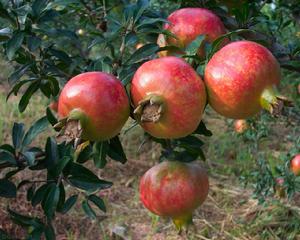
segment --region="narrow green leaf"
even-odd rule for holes
[[[38,37],[34,36],[29,36],[27,42],[28,40],[28,49],[33,52],[37,50],[41,45],[42,44],[42,40]]]
[[[93,146],[93,157],[94,163],[97,168],[105,168],[103,167],[107,164],[106,157],[108,150],[108,148],[109,146],[107,141],[103,141],[105,142],[95,142]]]
[[[4,150],[0,150],[0,163],[4,163],[7,162],[12,164],[15,165],[17,164],[15,157],[12,153]]]
[[[49,187],[49,192],[47,195],[47,197],[44,204],[42,205],[43,207],[44,212],[48,219],[52,219],[54,215],[59,199],[60,191],[59,187],[54,183],[52,183]]]
[[[23,153],[23,157],[24,156],[26,161],[29,166],[33,166],[35,163],[35,153],[33,152],[27,151]]]
[[[10,181],[7,179],[0,179],[0,197],[9,198],[15,198],[16,196],[17,190],[15,184]]]
[[[61,210],[59,211],[63,214],[66,214],[75,204],[78,198],[78,195],[74,195],[69,198],[67,200],[64,204]]]
[[[143,46],[134,52],[127,61],[126,64],[132,64],[137,62],[141,62],[141,61],[146,59],[150,57],[150,56],[154,54],[159,50],[159,46],[157,44],[151,43]]]
[[[114,160],[123,163],[123,164],[127,162],[127,158],[122,146],[121,142],[118,136],[115,137],[109,140],[109,145],[108,156]]]
[[[54,240],[56,239],[55,232],[54,228],[53,228],[50,224],[46,226],[45,231],[44,230],[46,240]]]
[[[206,126],[203,121],[201,121],[194,133],[197,134],[203,135],[209,137],[213,135],[211,131],[206,128]]]
[[[9,76],[8,80],[11,85],[13,85],[18,81],[20,80],[22,76],[26,73],[29,68],[35,64],[31,63],[28,63],[23,65],[16,70]],[[16,94],[22,85],[26,83],[32,81],[30,80],[25,80],[23,81],[22,81],[15,86],[13,87],[13,91],[10,92],[13,92],[16,96]],[[7,100],[10,94],[11,96],[11,93],[9,93],[7,98]],[[19,84],[22,83],[21,85]]]
[[[34,139],[35,138],[41,133],[46,130],[49,124],[47,117],[42,117],[34,123],[25,135],[24,140],[23,138],[22,146],[25,147],[29,145]]]
[[[12,60],[16,52],[21,46],[24,39],[25,33],[23,32],[17,32],[17,33],[13,35],[11,39],[7,42],[6,53],[7,56],[9,60]]]
[[[95,219],[96,218],[96,214],[89,204],[87,200],[84,200],[82,203],[82,207],[86,215],[92,219]]]
[[[13,145],[15,148],[15,149],[19,149],[21,146],[22,141],[25,131],[25,125],[22,123],[14,123],[12,131],[12,135]]]
[[[46,5],[48,1],[49,0],[35,0],[32,5],[32,9],[34,16],[38,16],[42,11],[44,8],[45,10]]]
[[[41,82],[37,80],[30,84],[29,86],[23,95],[19,103],[19,110],[20,112],[24,112],[28,104],[30,99],[34,93],[38,90],[40,83]]]
[[[54,167],[57,163],[59,158],[58,149],[58,147],[55,139],[51,137],[50,136],[47,140],[45,150],[46,155],[45,160],[46,165],[48,169],[50,169]]]
[[[56,164],[57,165],[55,165],[51,168],[49,170],[49,175],[54,178],[58,176],[62,173],[63,170],[66,166],[71,160],[71,157],[69,156],[64,156],[64,157],[58,160]]]
[[[185,50],[187,56],[188,55],[196,55],[200,47],[205,39],[205,35],[200,35],[188,45]]]
[[[45,184],[43,185],[37,189],[37,190],[32,198],[31,202],[33,207],[34,207],[40,203],[45,197],[46,196],[49,185],[47,184]]]
[[[104,201],[99,197],[93,194],[89,196],[88,199],[89,200],[93,202],[98,208],[104,212],[106,212],[106,207]]]

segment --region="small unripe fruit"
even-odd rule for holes
[[[238,119],[240,120],[235,120],[234,123],[234,128],[236,132],[240,134],[246,131],[249,127],[247,121],[242,119]]]
[[[98,141],[102,141],[107,140],[117,135],[125,123],[129,116],[129,101],[125,89],[120,81],[114,76],[110,74],[101,72],[88,72],[77,75],[67,82],[62,91],[59,98],[58,111],[60,118],[67,118],[71,120],[75,120],[80,122],[82,130],[82,134],[81,138],[85,140]]]
[[[199,165],[195,163],[186,163],[175,161],[165,161],[153,167],[146,172],[141,179],[140,184],[140,198],[145,207],[155,214],[161,216],[171,218],[178,229],[188,225],[192,222],[192,212],[204,202],[208,195],[209,185],[208,177],[206,171]]]
[[[78,29],[77,33],[79,34],[77,35],[83,36],[85,33],[86,32],[82,29]]]
[[[291,160],[290,164],[291,170],[296,176],[300,176],[300,154],[298,154]]]
[[[286,192],[284,186],[284,179],[280,177],[278,178],[276,178],[276,182],[275,191],[276,195],[280,198],[285,198],[286,196]]]

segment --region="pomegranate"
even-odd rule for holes
[[[175,161],[165,161],[153,167],[146,172],[141,179],[139,191],[140,191],[140,198],[145,207],[156,215],[173,218],[172,219],[174,223],[179,230],[184,226],[189,225],[192,221],[192,212],[203,203],[207,197],[209,188],[208,176],[205,170],[195,163],[186,163]]]
[[[290,164],[291,168],[291,170],[296,176],[300,176],[300,154],[298,154],[291,160]]]
[[[122,127],[125,123],[129,116],[129,103],[127,95],[123,86],[119,80],[111,74],[100,72],[88,72],[77,75],[67,82],[62,91],[59,98],[58,111],[60,118],[67,118],[71,120],[76,120],[80,122],[82,130],[81,138],[88,140],[96,141],[101,140],[106,140],[111,138],[118,134]]]
[[[213,109],[225,117],[236,119],[243,119],[248,118],[256,114],[263,108],[269,110],[272,114],[277,115],[282,111],[283,104],[290,104],[284,97],[276,95],[275,90],[275,86],[279,84],[280,80],[280,67],[277,61],[270,51],[261,45],[250,41],[237,41],[227,45],[214,54],[208,63],[205,70],[205,81],[208,93],[208,100]]]
[[[217,15],[210,11],[206,9],[200,8],[184,8],[175,11],[167,18],[170,24],[166,24],[164,28],[174,34],[178,38],[170,37],[166,37],[162,34],[159,35],[157,42],[159,46],[163,47],[169,45],[173,45],[183,49],[187,46],[200,35],[206,35],[206,41],[211,43],[216,39],[222,35],[226,33],[225,28],[222,22]],[[201,57],[205,57],[204,46],[199,46],[198,55]],[[173,55],[174,52],[163,51],[158,53],[160,57],[164,56]]]
[[[200,77],[190,65],[180,58],[174,57],[164,57],[146,62],[137,70],[133,78],[131,88],[131,96],[135,109],[134,113],[137,121],[141,124],[145,131],[157,138],[178,138],[186,136],[195,131],[201,120],[202,114],[204,110],[206,102],[206,94],[204,84]]]
[[[281,177],[279,177],[277,178],[276,179],[275,192],[278,197],[280,198],[284,198],[286,197],[286,193],[284,185],[284,179]]]
[[[236,120],[234,123],[234,128],[236,132],[240,134],[246,131],[249,127],[247,121],[242,119],[238,119],[240,120]]]

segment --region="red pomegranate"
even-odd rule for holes
[[[61,118],[67,117],[72,120],[76,120],[80,121],[82,128],[82,138],[88,140],[106,140],[111,138],[118,134],[122,127],[125,123],[129,116],[129,103],[127,95],[123,86],[119,80],[111,74],[100,72],[87,72],[76,76],[67,82],[62,91],[59,98],[58,109],[58,113]]]
[[[205,81],[208,93],[208,100],[213,109],[225,117],[236,119],[243,119],[248,118],[256,114],[263,108],[268,110],[275,115],[279,114],[284,104],[289,102],[286,99],[275,94],[275,86],[279,84],[280,80],[280,67],[277,61],[270,51],[261,45],[254,42],[246,41],[238,41],[229,44],[224,47],[215,54],[208,63],[205,70]]]
[[[236,132],[241,134],[242,133],[246,131],[249,127],[247,122],[248,121],[241,119],[234,121],[234,128]]]
[[[226,33],[225,27],[219,17],[212,12],[206,9],[200,8],[185,8],[174,11],[168,18],[169,23],[165,25],[164,28],[174,34],[178,38],[170,37],[166,38],[164,34],[160,34],[157,42],[159,46],[163,47],[167,45],[174,45],[178,47],[183,49],[187,46],[200,35],[206,35],[206,42],[212,42],[216,39],[222,35]],[[199,47],[198,55],[201,57],[205,56],[204,48],[203,45]],[[173,52],[163,51],[159,53],[159,56],[164,56],[173,55]]]
[[[203,203],[208,195],[209,185],[208,176],[205,170],[195,163],[186,163],[175,161],[165,161],[153,167],[146,172],[141,179],[139,191],[140,191],[140,198],[145,207],[155,214],[161,216],[171,218],[178,229],[182,229],[182,226],[186,226],[192,222],[192,212]]]
[[[296,176],[300,176],[300,154],[298,154],[291,160],[290,164],[291,168],[291,170]]]
[[[134,111],[137,121],[139,121],[146,132],[157,138],[178,138],[186,136],[195,131],[201,120],[202,114],[204,110],[206,102],[206,94],[204,84],[200,77],[190,65],[180,58],[174,57],[164,57],[146,62],[137,70],[133,78],[131,88],[131,97],[136,111]]]

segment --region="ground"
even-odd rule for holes
[[[85,239],[130,239],[134,240],[151,239],[155,240],[196,239],[293,239],[300,240],[300,197],[296,195],[292,200],[280,199],[276,196],[268,198],[264,204],[259,204],[253,196],[253,189],[251,184],[244,188],[241,178],[247,171],[255,165],[253,153],[243,139],[233,132],[232,122],[224,119],[209,109],[204,118],[208,126],[214,133],[213,137],[204,139],[206,143],[204,150],[207,156],[207,160],[203,165],[209,171],[210,179],[210,189],[208,198],[205,202],[194,214],[194,224],[187,233],[178,234],[170,220],[159,218],[151,214],[144,208],[139,200],[138,189],[139,179],[145,171],[155,164],[159,156],[159,145],[147,141],[142,147],[143,137],[142,130],[138,127],[132,129],[127,134],[122,133],[122,141],[129,160],[125,165],[112,161],[102,170],[96,170],[91,163],[87,163],[89,167],[101,177],[114,182],[113,188],[100,192],[107,205],[107,213],[97,212],[98,220],[90,220],[84,215],[79,202],[75,208],[66,215],[57,215],[55,225],[59,240],[66,239],[70,240]],[[49,102],[39,95],[35,96],[24,114],[19,114],[17,107],[19,97],[13,97],[5,104],[5,98],[9,88],[5,85],[0,85],[0,101],[1,105],[0,114],[0,144],[11,141],[10,136],[10,131],[13,121],[21,121],[29,124],[44,114],[44,108]],[[289,150],[292,144],[292,140],[299,132],[299,126],[291,124],[286,127],[286,118],[272,122],[268,140],[261,142],[259,151],[268,153],[270,161],[276,161],[279,155]],[[0,200],[0,229],[16,239],[24,239],[24,230],[12,223],[6,214],[7,204],[13,209],[26,214],[30,212],[40,215],[40,208],[32,209],[26,200],[26,187],[23,187],[16,200]],[[43,179],[44,175],[40,173],[33,174],[27,171],[17,175],[14,179],[17,183],[24,177],[30,179]],[[43,142],[46,136],[54,133],[49,129],[36,143]],[[125,128],[130,127],[129,122]]]

